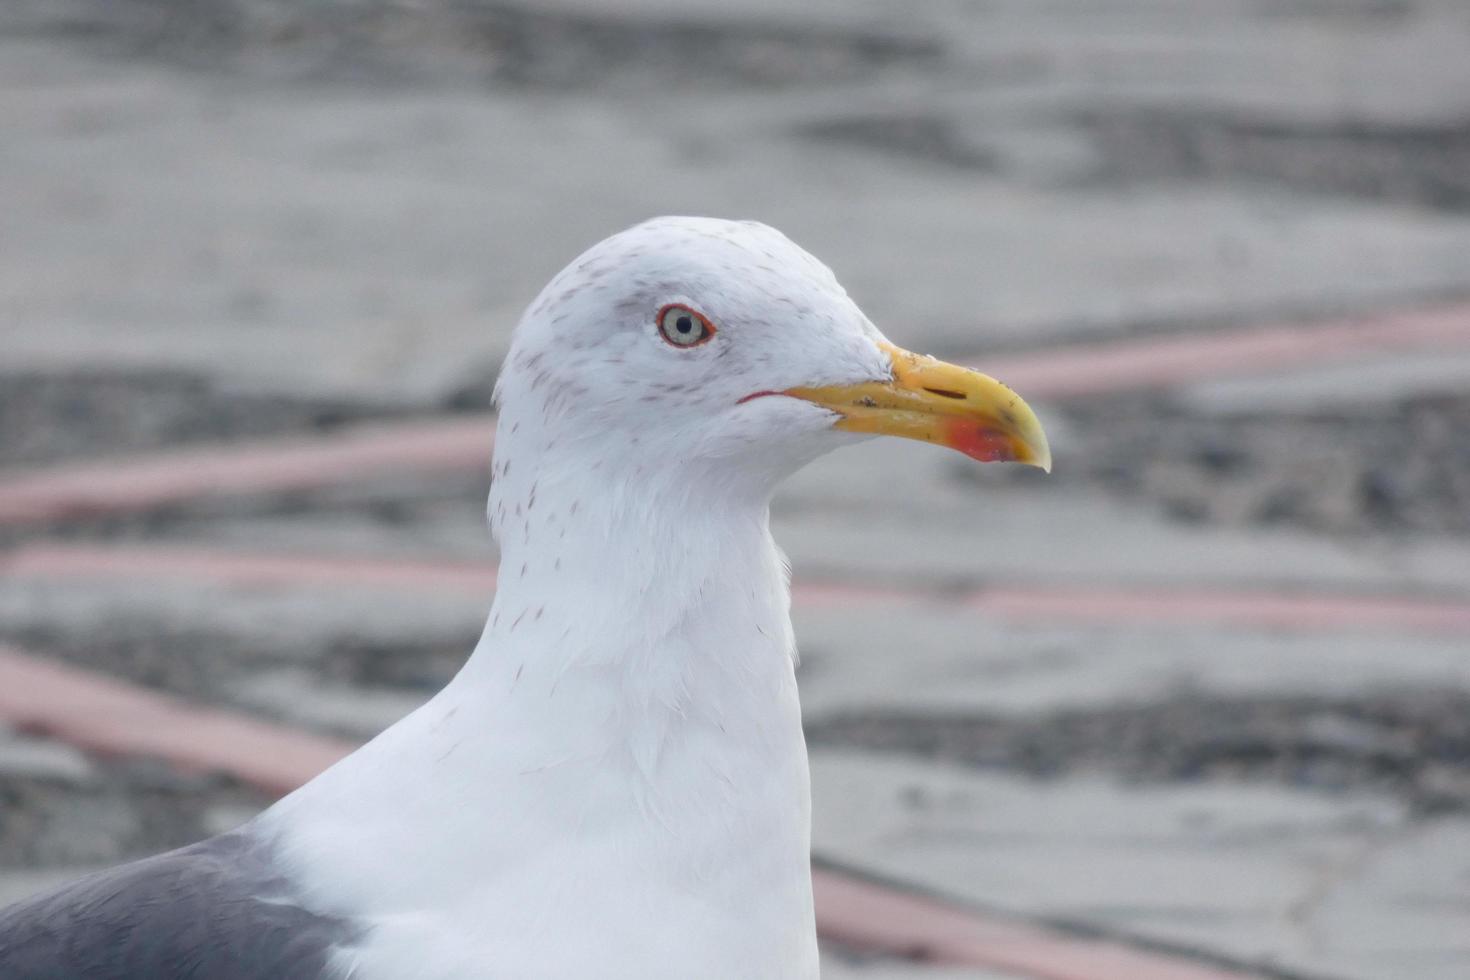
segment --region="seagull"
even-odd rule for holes
[[[867,319],[826,266],[770,226],[748,221],[662,216],[599,242],[550,281],[519,321],[495,391],[498,419],[487,517],[500,549],[500,579],[481,640],[454,680],[422,707],[239,829],[191,846],[94,874],[0,911],[0,975],[9,980],[623,980],[808,980],[819,975],[810,865],[810,790],[789,614],[789,567],[768,530],[768,502],[781,479],[835,447],[884,433],[954,448],[977,460],[1051,466],[1047,439],[1032,409],[994,378],[897,348]]]

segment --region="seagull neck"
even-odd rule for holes
[[[789,638],[785,567],[769,535],[767,495],[723,481],[717,471],[689,464],[652,474],[635,466],[619,469],[609,464],[607,477],[546,467],[523,478],[499,465],[489,504],[491,525],[502,551],[497,593],[477,659],[488,648],[545,644],[565,668],[580,655],[601,662],[638,657],[671,639],[698,642],[703,631],[725,628],[731,616],[745,621],[744,632]]]
[[[810,872],[810,784],[793,663],[784,565],[769,535],[764,497],[729,492],[702,480],[594,478],[546,465],[522,479],[498,466],[489,508],[502,551],[501,580],[484,635],[463,671],[437,697],[271,812],[289,860],[321,883],[324,904],[397,921],[428,911],[456,924],[451,933],[577,958],[578,943],[561,925],[599,923],[638,942],[646,909],[693,909],[690,926],[674,938],[716,963],[742,963],[742,976],[816,977],[816,944]],[[624,954],[639,976],[658,973],[669,946],[660,939],[658,963],[638,960],[655,947]],[[625,882],[632,901],[626,910],[589,882]],[[587,974],[582,962],[555,975]]]

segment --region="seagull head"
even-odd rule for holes
[[[758,222],[662,216],[607,238],[580,256],[550,282],[521,320],[496,389],[501,447],[534,441],[544,463],[595,464],[606,476],[627,466],[643,472],[698,469],[722,486],[755,483],[766,489],[800,466],[845,441],[891,434],[950,447],[981,461],[1014,461],[1050,469],[1050,451],[1035,413],[1007,386],[981,373],[904,350],[888,341],[850,298],[827,267],[778,231]]]

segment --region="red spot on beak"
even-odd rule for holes
[[[1004,462],[1018,460],[1018,455],[1013,438],[975,420],[963,418],[945,419],[944,428],[945,444],[980,462]]]

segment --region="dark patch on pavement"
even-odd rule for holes
[[[418,83],[451,79],[561,89],[601,86],[637,90],[667,86],[714,88],[734,83],[766,87],[865,79],[887,67],[935,63],[943,52],[938,39],[887,30],[832,26],[797,18],[772,21],[686,14],[656,18],[621,11],[553,10],[534,5],[474,0],[417,3],[390,0],[75,0],[64,5],[30,4],[26,14],[10,14],[29,31],[80,40],[120,55],[152,57],[203,71],[240,70],[276,81],[302,80],[368,83]]]
[[[1257,180],[1318,194],[1332,194],[1451,210],[1470,209],[1470,118],[1448,123],[1380,123],[1363,120],[1332,123],[1267,119],[1205,111],[1131,109],[1091,112],[1081,118],[1103,160],[1093,177],[1104,182],[1147,182],[1162,179]]]
[[[1447,691],[1400,691],[1355,698],[1278,697],[1234,698],[1183,697],[1165,702],[1057,712],[1038,717],[943,712],[853,711],[810,721],[806,731],[812,745],[858,747],[1047,777],[1083,770],[1106,770],[1137,782],[1269,782],[1301,789],[1335,793],[1364,791],[1392,794],[1421,815],[1470,811],[1470,694]]]
[[[815,140],[876,150],[968,170],[994,173],[998,168],[997,159],[991,150],[968,138],[949,121],[940,116],[911,115],[864,116],[830,119],[810,123],[798,128],[799,135]]]
[[[215,834],[269,804],[269,798],[219,774],[185,774],[162,762],[147,760],[98,761],[85,779],[59,778],[42,774],[5,772],[3,762],[4,744],[0,742],[0,869],[108,864],[177,847]]]
[[[1255,0],[1251,13],[1261,17],[1285,20],[1298,20],[1350,22],[1369,24],[1403,20],[1415,12],[1414,0]]]
[[[1470,397],[1461,395],[1419,398],[1402,403],[1307,414],[1216,415],[1193,411],[1166,397],[1128,395],[1068,403],[1055,409],[1066,416],[1073,445],[1057,455],[1060,463],[1052,476],[1037,480],[1030,472],[1006,475],[1038,492],[1086,483],[1098,485],[1123,499],[1149,501],[1178,521],[1242,526],[1293,527],[1334,534],[1423,533],[1470,536]],[[975,479],[973,468],[955,468],[962,478]]]
[[[325,398],[291,398],[224,390],[204,377],[176,371],[102,372],[51,374],[7,374],[0,381],[0,467],[12,467],[70,459],[91,459],[220,440],[305,432],[324,433],[354,421],[403,415],[404,411]]]

